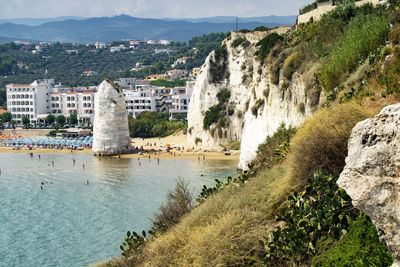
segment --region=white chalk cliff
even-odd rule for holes
[[[271,82],[271,76],[269,68],[265,62],[263,66],[254,54],[258,49],[255,44],[273,31],[268,32],[256,32],[246,33],[232,32],[230,37],[226,38],[223,42],[226,46],[227,53],[226,68],[227,75],[221,82],[215,83],[211,82],[212,76],[210,72],[210,66],[214,61],[214,51],[209,55],[197,78],[190,104],[188,114],[188,141],[194,143],[196,138],[200,138],[203,145],[215,147],[233,140],[241,140],[241,149],[239,169],[247,169],[248,164],[255,158],[258,146],[265,141],[266,137],[272,135],[282,123],[293,126],[297,126],[304,122],[307,116],[311,115],[312,107],[307,97],[302,76],[295,72],[289,82],[282,77],[277,85]],[[214,130],[219,127],[215,122],[209,129],[204,129],[203,122],[206,111],[218,104],[217,93],[226,88],[232,93],[227,106],[235,112],[228,115],[228,124],[219,135]],[[239,37],[245,38],[249,43],[234,48],[231,43]],[[286,27],[273,30],[279,33],[286,32],[290,28]]]
[[[94,154],[107,156],[128,153],[131,151],[132,147],[130,141],[128,123],[128,119],[126,109],[125,98],[121,90],[116,83],[106,79],[100,85],[95,98],[95,113],[93,131],[93,145],[92,147]]]

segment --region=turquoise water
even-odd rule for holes
[[[91,155],[53,154],[42,154],[39,161],[37,154],[31,159],[28,154],[0,154],[0,266],[83,266],[120,255],[119,247],[128,230],[140,231],[150,229],[152,216],[166,199],[167,192],[174,189],[178,176],[188,181],[196,196],[204,183],[210,185],[214,183],[214,179],[234,175],[237,162],[229,161],[208,161],[161,159],[159,163],[154,159],[120,159],[105,159],[99,160]],[[43,185],[41,190],[41,182],[48,182]],[[73,158],[77,162],[73,166]]]

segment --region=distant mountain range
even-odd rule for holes
[[[193,37],[214,32],[226,32],[235,30],[236,17],[220,17],[189,19],[153,19],[132,17],[125,15],[118,16],[93,18],[65,17],[41,19],[28,19],[0,20],[0,22],[7,22],[0,25],[0,36],[13,39],[26,39],[47,41],[78,42],[82,43],[99,41],[108,42],[125,39],[138,39],[142,40],[151,39],[164,39],[178,41],[187,41]],[[252,29],[258,26],[274,27],[281,25],[294,25],[297,16],[287,16],[283,17],[275,16],[267,16],[269,17],[238,18],[238,25],[239,29]],[[30,25],[20,24],[16,24],[24,22]]]
[[[57,21],[74,20],[81,20],[88,19],[83,17],[69,16],[60,16],[62,17],[48,18],[25,18],[5,19],[0,19],[0,24],[10,23],[27,25],[28,26],[38,26],[45,23]]]

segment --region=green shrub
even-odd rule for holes
[[[267,31],[272,30],[270,28],[263,26],[259,26],[257,27],[252,30],[253,32],[260,31]]]
[[[258,113],[258,110],[263,107],[265,103],[265,99],[258,99],[251,109],[253,115],[257,117]]]
[[[305,106],[304,102],[300,103],[299,103],[297,107],[298,112],[302,113],[303,115],[305,112]]]
[[[225,88],[226,89],[224,89],[217,93],[218,103],[217,105],[213,106],[206,111],[205,114],[203,121],[203,125],[204,129],[209,129],[209,128],[213,123],[217,123],[220,118],[224,118],[226,115],[226,103],[229,101],[231,94],[229,90]]]
[[[122,256],[129,262],[130,261],[134,261],[134,257],[140,255],[141,252],[148,239],[147,239],[145,231],[142,231],[142,235],[138,235],[136,232],[132,232],[128,231],[123,243],[120,247]]]
[[[219,118],[219,112],[221,111],[222,107],[221,105],[217,105],[212,107],[204,113],[206,114],[205,115],[203,121],[203,125],[204,129],[208,129],[212,124],[217,122]]]
[[[270,168],[276,163],[282,160],[286,155],[286,153],[282,153],[282,151],[288,151],[289,149],[291,139],[296,132],[296,128],[290,127],[286,128],[286,124],[282,123],[272,136],[268,136],[265,141],[261,144],[259,146],[256,153],[257,153],[255,164],[263,168]]]
[[[248,77],[248,75],[244,73],[243,74],[242,79],[242,83],[245,83]]]
[[[313,258],[311,266],[336,266],[340,267],[349,266],[391,266],[393,259],[391,255],[387,249],[379,240],[376,228],[366,215],[362,215],[356,220],[352,222],[348,230],[348,232],[339,242],[324,253]]]
[[[202,143],[202,139],[198,137],[196,137],[195,140],[195,144],[198,145],[198,143]]]
[[[278,56],[278,58],[272,63],[270,67],[271,77],[271,82],[276,85],[278,85],[280,80],[280,71],[283,66],[286,59],[292,52],[293,50],[293,48],[288,48],[283,50],[282,50]]]
[[[233,48],[236,48],[242,44],[246,41],[247,41],[247,39],[242,37],[239,37],[232,41],[232,44],[231,44]]]
[[[227,72],[227,49],[225,44],[221,46],[214,50],[214,56],[210,61],[210,66],[211,82],[216,83],[217,83],[228,77],[229,75]]]
[[[264,247],[265,253],[260,257],[263,263],[273,266],[291,265],[300,266],[305,264],[317,253],[316,248],[317,242],[321,239],[327,236],[337,240],[346,233],[350,223],[359,215],[359,211],[353,208],[351,203],[351,199],[342,188],[340,190],[336,184],[336,177],[320,170],[318,170],[302,192],[296,192],[288,197],[289,205],[277,214],[277,220],[286,223],[282,228],[278,226],[273,232],[267,229],[268,235],[260,244]]]
[[[228,145],[227,148],[231,150],[240,150],[240,148],[241,142],[237,140],[233,140],[235,141],[231,141]]]
[[[252,106],[251,111],[253,115],[257,117],[258,113],[258,108],[256,104]]]
[[[259,46],[259,48],[256,52],[255,54],[259,60],[263,63],[268,55],[272,47],[278,42],[283,40],[283,37],[280,35],[276,33],[272,33],[261,39],[257,44],[256,42],[256,46]]]
[[[294,52],[294,53],[289,56],[288,56],[284,62],[282,70],[283,75],[286,79],[291,80],[293,73],[299,68],[302,63],[304,59],[304,55],[300,52]]]
[[[223,104],[227,102],[230,99],[231,93],[226,87],[225,89],[223,89],[217,93],[217,97],[219,102],[219,104]]]

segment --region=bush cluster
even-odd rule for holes
[[[258,42],[256,44],[259,48],[256,52],[255,54],[259,60],[259,61],[263,63],[270,52],[271,48],[278,42],[283,40],[284,38],[280,35],[276,33],[271,33],[262,39]]]
[[[210,61],[210,66],[211,82],[213,83],[217,83],[223,80],[224,79],[228,78],[229,74],[227,71],[227,58],[228,54],[227,49],[225,44],[214,50],[214,56]]]
[[[295,52],[286,58],[283,65],[282,72],[283,76],[288,80],[291,80],[293,73],[299,68],[302,63],[304,59],[304,56],[302,52],[298,51],[296,52]]]
[[[338,266],[342,267],[347,266],[391,266],[393,262],[393,258],[385,246],[380,241],[375,227],[366,214],[363,214],[351,223],[348,229],[348,233],[336,244],[320,255],[313,258],[311,266]]]
[[[270,168],[275,164],[283,159],[286,155],[289,149],[290,145],[290,141],[296,132],[296,129],[290,126],[288,128],[283,122],[275,132],[272,136],[268,136],[265,141],[261,144],[259,146],[256,153],[257,155],[254,164],[260,168]]]
[[[358,216],[360,212],[352,207],[350,198],[343,189],[339,189],[336,183],[337,178],[325,172],[318,170],[302,192],[296,192],[288,197],[289,205],[277,214],[277,220],[286,223],[282,228],[278,226],[274,231],[267,230],[268,236],[259,243],[264,247],[265,253],[261,257],[262,262],[277,265],[301,265],[307,262],[317,253],[316,246],[319,240],[328,236],[337,240],[344,234],[346,234],[350,223]]]
[[[229,101],[231,94],[229,90],[225,88],[219,92],[218,92],[217,96],[218,100],[218,104],[214,106],[213,106],[206,111],[205,114],[203,121],[203,125],[204,129],[209,129],[212,124],[214,123],[221,122],[219,123],[221,127],[225,127],[226,118],[225,118],[227,114],[227,102]]]
[[[169,121],[169,112],[154,113],[156,112],[144,112],[137,116],[137,118],[128,118],[130,135],[132,137],[150,138],[148,137],[160,137],[167,136],[175,132],[180,129],[184,129],[188,126],[184,122],[180,121]]]
[[[245,47],[247,47],[250,43],[246,38],[242,37],[239,37],[234,40],[233,39],[232,46],[233,48],[237,48],[238,46],[243,45]]]

